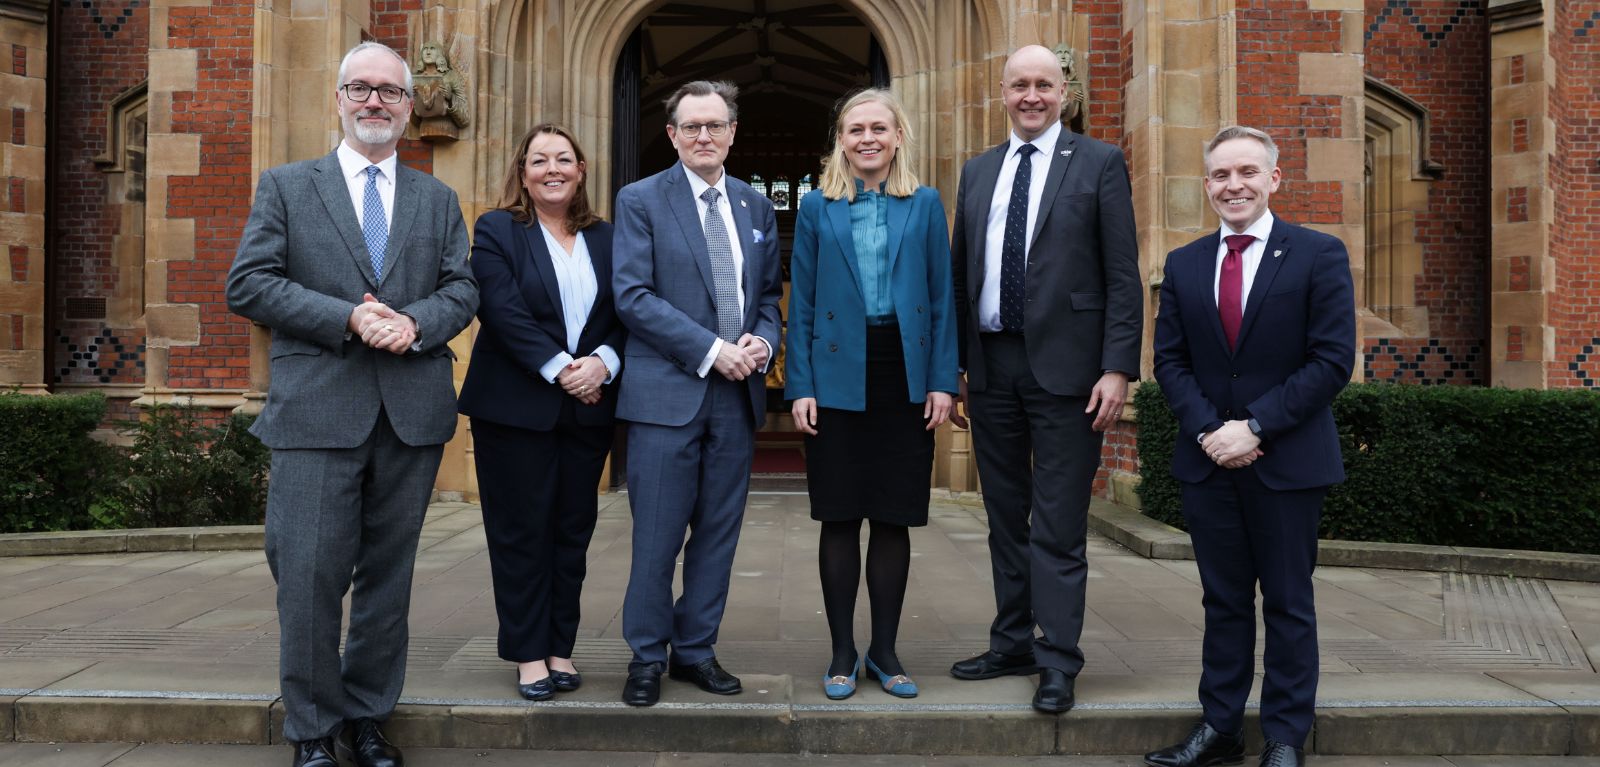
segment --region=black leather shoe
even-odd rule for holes
[[[651,706],[659,701],[660,693],[661,663],[630,664],[628,677],[622,692],[622,700],[625,704],[633,706]]]
[[[556,691],[565,692],[575,691],[580,688],[582,681],[581,674],[576,672],[569,673],[552,669],[550,678]]]
[[[1305,763],[1304,750],[1273,741],[1268,741],[1259,761],[1260,767],[1303,767]]]
[[[520,696],[529,701],[542,701],[553,697],[556,689],[553,679],[553,675],[530,683],[521,683],[519,672],[517,688]]]
[[[954,663],[950,672],[953,677],[966,680],[978,680],[989,679],[1007,675],[1030,675],[1039,671],[1034,656],[1031,652],[1019,655],[1009,655],[990,650],[976,656]]]
[[[1243,762],[1244,747],[1242,732],[1231,735],[1222,734],[1202,721],[1195,726],[1184,741],[1146,754],[1144,758],[1147,765],[1154,767],[1209,767],[1213,765],[1233,765]]]
[[[340,767],[335,755],[334,737],[327,737],[318,739],[294,743],[294,756],[293,767]]]
[[[401,750],[386,739],[375,720],[369,719],[359,719],[346,723],[346,729],[350,734],[351,743],[347,748],[341,739],[336,741],[344,756],[360,767],[402,767],[404,760]]]
[[[1068,712],[1075,705],[1075,679],[1059,669],[1044,667],[1039,669],[1039,684],[1032,702],[1033,707],[1043,713],[1056,714]]]
[[[742,692],[740,680],[723,669],[714,657],[688,665],[671,664],[667,673],[671,679],[691,682],[704,691],[720,695],[730,695]]]

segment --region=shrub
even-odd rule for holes
[[[142,419],[124,429],[134,437],[128,460],[129,470],[114,501],[128,527],[164,527],[230,524],[261,524],[264,514],[269,451],[247,430],[252,417],[234,415],[218,426],[205,425],[194,408],[162,405],[149,410]]]
[[[1341,438],[1347,481],[1331,490],[1324,507],[1320,531],[1323,538],[1594,553],[1600,553],[1600,392],[1577,390],[1544,391],[1354,383],[1340,394],[1333,407]],[[1135,394],[1139,423],[1140,493],[1144,514],[1182,528],[1178,484],[1168,470],[1176,433],[1176,423],[1156,383],[1146,381]]]
[[[89,436],[106,414],[107,403],[101,394],[38,396],[0,392],[0,476],[0,533],[92,528],[98,526],[90,508],[114,480],[116,452]]]

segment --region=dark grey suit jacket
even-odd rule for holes
[[[410,446],[448,442],[456,428],[456,408],[448,343],[471,321],[479,295],[467,261],[468,240],[456,193],[434,177],[398,164],[393,217],[383,279],[375,281],[367,249],[336,154],[264,171],[226,284],[229,309],[272,330],[271,384],[266,405],[251,431],[271,448],[352,448],[367,440],[382,407],[399,438]],[[420,349],[404,355],[371,349],[347,331],[349,316],[368,291],[388,305],[415,318],[420,334]]]
[[[1024,335],[1031,369],[1042,388],[1056,395],[1087,396],[1105,370],[1121,371],[1134,381],[1139,377],[1143,313],[1143,294],[1128,173],[1123,153],[1117,147],[1062,129],[1052,157],[1034,228],[1025,281]],[[966,162],[959,181],[952,247],[960,362],[967,369],[969,391],[984,391],[987,382],[978,325],[978,300],[984,280],[987,215],[1009,141]]]

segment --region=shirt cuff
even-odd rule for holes
[[[696,375],[701,378],[705,378],[709,373],[714,362],[717,357],[724,342],[721,338],[716,338],[708,353],[701,362],[696,371]]]
[[[555,383],[557,377],[563,368],[575,359],[568,353],[563,351],[553,357],[542,366],[538,372],[541,377],[548,382]]]
[[[608,384],[612,383],[620,370],[621,362],[615,351],[608,345],[601,345],[590,355],[600,358],[607,369],[608,376],[603,383]]]
[[[758,372],[762,373],[763,375],[767,373],[771,366],[775,357],[774,351],[772,346],[765,338],[758,336],[752,336],[757,340],[761,341],[767,347],[767,359],[766,364],[761,367]]]

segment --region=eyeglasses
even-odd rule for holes
[[[686,138],[691,139],[697,138],[703,128],[712,138],[719,138],[726,135],[732,123],[725,121],[718,121],[704,124],[698,123],[687,123],[677,126],[678,132]]]
[[[373,93],[377,93],[380,102],[387,104],[399,104],[408,92],[399,86],[387,85],[375,87],[364,83],[345,83],[340,88],[350,100],[359,103],[364,103],[368,101]]]

